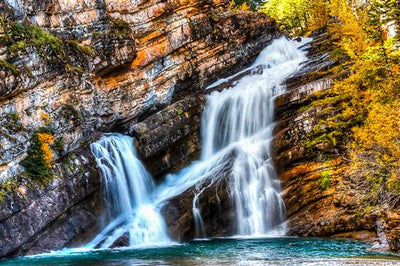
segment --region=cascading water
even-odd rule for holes
[[[121,135],[107,135],[91,146],[93,153],[105,179],[106,199],[108,203],[107,214],[110,222],[96,238],[87,245],[91,248],[98,247],[108,247],[121,237],[128,235],[130,240],[130,246],[170,242],[165,224],[158,210],[162,203],[211,176],[218,177],[230,159],[233,160],[231,183],[232,199],[235,204],[238,228],[237,235],[253,237],[262,236],[276,232],[284,221],[285,215],[284,204],[280,196],[280,187],[272,161],[271,141],[273,137],[274,123],[274,97],[284,91],[283,81],[296,71],[305,59],[305,52],[300,49],[307,41],[297,42],[282,38],[275,41],[261,53],[252,66],[230,78],[218,81],[214,85],[219,85],[248,70],[252,73],[240,79],[230,88],[220,92],[213,92],[206,98],[206,106],[202,119],[202,147],[201,160],[184,169],[180,173],[167,176],[166,181],[155,190],[153,182],[145,168],[137,157],[133,145],[133,138]],[[198,191],[193,200],[193,214],[195,221],[196,236],[205,237],[204,226],[198,204],[199,195],[203,192],[204,188]],[[213,184],[212,179],[209,186]]]
[[[275,41],[261,53],[250,69],[262,69],[261,74],[257,73],[243,77],[231,88],[220,92],[214,92],[207,97],[207,103],[202,122],[202,137],[203,143],[202,160],[212,157],[222,149],[229,147],[236,150],[232,174],[233,180],[231,184],[237,214],[238,234],[244,236],[256,236],[268,234],[279,225],[283,223],[285,218],[285,207],[280,195],[280,188],[272,161],[271,141],[273,137],[274,123],[274,98],[284,91],[283,81],[297,70],[301,62],[306,59],[305,53],[297,48],[305,42],[298,43],[283,38]]]
[[[97,165],[101,170],[103,175],[105,188],[105,196],[107,205],[106,210],[107,219],[109,223],[96,238],[89,243],[87,247],[92,248],[96,247],[101,248],[106,248],[111,246],[120,238],[125,236],[129,237],[129,245],[132,246],[156,244],[170,242],[169,238],[166,232],[166,227],[164,222],[156,207],[151,204],[151,196],[154,189],[154,182],[142,163],[137,157],[131,137],[118,134],[106,135],[101,139],[91,145],[91,149],[96,159]]]

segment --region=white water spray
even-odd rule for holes
[[[202,160],[206,160],[221,150],[230,147],[236,151],[233,169],[231,186],[236,207],[238,234],[242,236],[260,236],[268,234],[285,221],[285,207],[280,195],[280,187],[272,161],[271,141],[273,137],[274,123],[274,98],[284,91],[283,82],[299,68],[300,63],[306,59],[304,52],[297,48],[305,42],[298,43],[284,38],[275,41],[261,53],[250,69],[261,68],[263,72],[246,76],[237,81],[232,88],[219,92],[214,92],[207,97],[207,103],[202,122],[202,137],[203,143]]]
[[[200,183],[206,177],[219,177],[224,167],[233,156],[233,164],[231,182],[232,199],[236,205],[237,227],[237,235],[245,237],[257,237],[275,234],[284,235],[283,223],[285,218],[285,209],[283,201],[280,195],[280,185],[272,161],[271,141],[273,137],[274,123],[274,100],[276,96],[284,92],[284,81],[299,69],[300,65],[306,58],[305,53],[299,47],[305,45],[309,40],[298,42],[282,38],[275,41],[261,53],[255,62],[248,68],[229,78],[220,80],[213,84],[208,89],[230,81],[248,71],[252,73],[243,77],[234,83],[232,87],[220,92],[213,92],[206,98],[206,108],[202,117],[202,148],[201,159],[179,173],[174,175],[169,175],[166,183],[159,187],[158,197],[160,202],[180,194],[188,188]],[[205,237],[204,226],[198,202],[199,196],[205,189],[198,189],[193,201],[193,214],[195,221],[196,237]]]
[[[112,135],[106,135],[101,139],[91,145],[91,149],[96,159],[97,164],[103,174],[105,190],[106,208],[106,213],[109,224],[86,246],[90,248],[107,248],[113,245],[116,241],[122,237],[129,237],[129,246],[151,245],[170,242],[164,221],[158,211],[156,207],[152,205],[151,196],[154,189],[154,182],[142,163],[137,157],[132,138],[130,137],[118,134]]]
[[[227,79],[222,79],[210,87],[219,85],[249,70],[257,70],[235,82],[232,87],[221,92],[212,92],[207,98],[202,120],[202,147],[201,160],[184,169],[177,174],[167,176],[166,181],[155,190],[151,178],[141,162],[137,159],[131,137],[119,135],[108,135],[92,145],[92,150],[105,179],[106,198],[109,205],[107,213],[112,222],[87,246],[92,247],[108,247],[124,235],[129,235],[130,245],[145,245],[169,241],[164,222],[158,211],[159,206],[167,200],[200,183],[206,178],[214,177],[218,178],[229,160],[233,160],[231,183],[232,199],[235,203],[239,236],[250,237],[266,236],[273,233],[283,234],[281,226],[285,218],[285,207],[280,195],[280,185],[272,161],[271,143],[274,129],[274,98],[284,91],[283,81],[298,70],[301,62],[306,59],[305,52],[300,49],[307,41],[297,42],[281,38],[262,51],[255,63],[245,70]],[[199,196],[205,188],[198,191],[193,200],[193,212],[197,237],[204,237],[206,233],[198,203]],[[209,187],[215,181],[211,180]]]

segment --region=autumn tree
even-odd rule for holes
[[[309,0],[270,0],[262,5],[259,11],[263,12],[277,20],[283,28],[285,30],[295,33],[300,33],[305,31],[309,26],[310,14],[310,10],[312,6],[313,1]]]
[[[326,119],[319,122],[314,129],[314,137],[308,142],[309,146],[314,146],[326,141],[330,141],[335,145],[341,142],[347,147],[346,152],[350,159],[348,166],[351,170],[351,175],[368,193],[367,204],[377,205],[388,204],[395,207],[400,207],[400,71],[400,44],[399,40],[400,12],[400,0],[345,1],[341,0],[271,0],[264,4],[261,10],[276,19],[281,24],[283,29],[295,34],[308,32],[326,26],[331,46],[326,50],[331,52],[331,57],[336,60],[340,60],[340,64],[330,71],[334,76],[344,72],[346,77],[335,81],[333,88],[323,92],[325,96],[320,101],[335,103],[336,109],[333,115]]]

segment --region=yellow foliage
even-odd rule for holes
[[[352,160],[351,165],[362,181],[370,184],[370,189],[377,195],[387,195],[379,198],[391,203],[394,194],[400,196],[400,50],[399,35],[389,39],[383,25],[389,22],[396,23],[398,30],[400,27],[399,23],[400,11],[396,1],[372,0],[364,4],[354,1],[332,0],[268,0],[260,10],[277,19],[283,28],[293,33],[306,32],[326,26],[333,45],[332,58],[338,60],[341,64],[331,73],[349,73],[348,77],[336,82],[326,99],[319,100],[324,104],[333,105],[336,110],[335,114],[322,121],[314,128],[313,132],[317,137],[310,142],[311,146],[329,138],[335,146],[338,137],[340,141],[349,141],[348,150]]]
[[[251,11],[251,7],[250,6],[247,2],[243,2],[242,4],[238,5],[236,4],[235,0],[231,0],[228,7],[229,10],[242,11]]]
[[[52,145],[54,141],[54,136],[49,133],[37,133],[37,136],[39,141],[41,145],[41,149],[42,149],[44,155],[43,156],[44,161],[49,165],[53,164],[52,163],[53,153],[50,147],[51,143]]]
[[[49,114],[48,114],[44,112],[42,112],[41,115],[41,120],[46,124],[44,125],[48,125],[51,124],[52,120],[52,119]]]
[[[385,165],[388,163],[395,163],[399,165],[400,161],[395,159],[400,157],[400,101],[395,101],[394,103],[386,104],[378,103],[370,105],[370,110],[367,118],[362,127],[358,127],[354,129],[354,136],[357,143],[362,149],[376,152],[379,154],[380,160]]]
[[[229,10],[234,10],[236,6],[235,0],[231,0],[228,7]]]
[[[333,39],[340,40],[337,44],[340,47],[351,57],[349,58],[355,59],[363,54],[367,49],[369,45],[367,34],[364,30],[366,26],[366,13],[362,10],[358,11],[354,10],[352,6],[347,3],[347,1],[337,0],[332,0],[330,6],[330,16],[335,18],[339,22],[334,24],[330,25],[329,30],[332,35]]]
[[[392,72],[398,75],[400,75],[400,65],[394,64],[392,64]]]
[[[247,2],[245,2],[241,4],[238,8],[239,10],[244,11],[249,11],[251,10],[250,7]]]
[[[312,31],[323,27],[328,24],[329,16],[329,5],[327,1],[323,0],[317,0],[313,1],[311,6],[309,10],[310,14],[310,19],[308,31]]]
[[[313,147],[319,143],[329,141],[334,147],[339,142],[342,146],[347,146],[351,159],[350,165],[354,175],[371,195],[369,200],[378,204],[385,202],[400,208],[400,34],[389,39],[385,27],[389,23],[394,23],[400,30],[400,9],[397,0],[373,0],[361,3],[357,1],[331,0],[269,0],[263,4],[261,11],[276,19],[283,28],[293,34],[308,32],[327,26],[329,39],[332,45],[331,58],[338,61],[340,65],[330,70],[332,73],[341,74],[346,73],[347,77],[335,82],[334,86],[323,98],[313,101],[312,105],[329,106],[323,111],[334,109],[334,113],[325,119],[320,120],[313,128],[310,141],[306,143],[306,147]],[[329,186],[329,174],[325,173],[321,187],[325,188]],[[303,169],[296,167],[293,174],[299,174]]]
[[[353,129],[355,141],[352,144],[351,156],[353,169],[355,169],[366,182],[370,184],[370,188],[373,195],[384,195],[384,199],[380,196],[377,200],[381,201],[383,200],[395,204],[400,193],[400,101],[397,100],[391,103],[374,103],[369,105],[370,110],[367,118],[362,126]]]
[[[309,0],[269,0],[264,3],[260,10],[260,11],[277,20],[283,29],[289,31],[293,34],[303,33],[305,30],[309,28],[309,20],[312,19],[309,11],[310,11],[313,5],[313,1]]]
[[[342,104],[341,119],[355,121],[353,129],[353,140],[350,144],[349,149],[351,156],[351,165],[360,178],[364,179],[370,186],[371,193],[375,195],[386,195],[384,199],[391,202],[392,194],[400,195],[400,100],[398,88],[400,81],[399,75],[393,75],[391,58],[384,55],[383,45],[375,44],[370,44],[363,54],[353,53],[353,64],[350,68],[351,74],[348,78],[336,82],[333,91],[336,95],[347,95],[349,100]]]

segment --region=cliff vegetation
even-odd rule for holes
[[[360,201],[357,206],[360,217],[366,214],[375,213],[389,224],[382,213],[399,210],[400,204],[400,52],[400,37],[399,33],[400,17],[400,0],[346,1],[334,0],[328,1],[288,0],[280,1],[270,0],[259,9],[280,21],[280,28],[291,35],[302,34],[306,36],[317,30],[326,32],[326,40],[319,49],[330,52],[330,58],[337,63],[332,67],[311,73],[310,77],[333,77],[334,81],[333,86],[310,96],[309,105],[301,107],[300,113],[309,112],[317,108],[320,119],[312,128],[303,145],[309,152],[317,155],[325,164],[335,157],[342,157],[344,163],[341,167],[346,171],[339,175],[349,176],[351,183],[347,183],[348,189],[359,191]],[[327,172],[322,172],[319,189],[328,189],[333,183],[332,176]],[[389,227],[394,227],[392,223]]]

